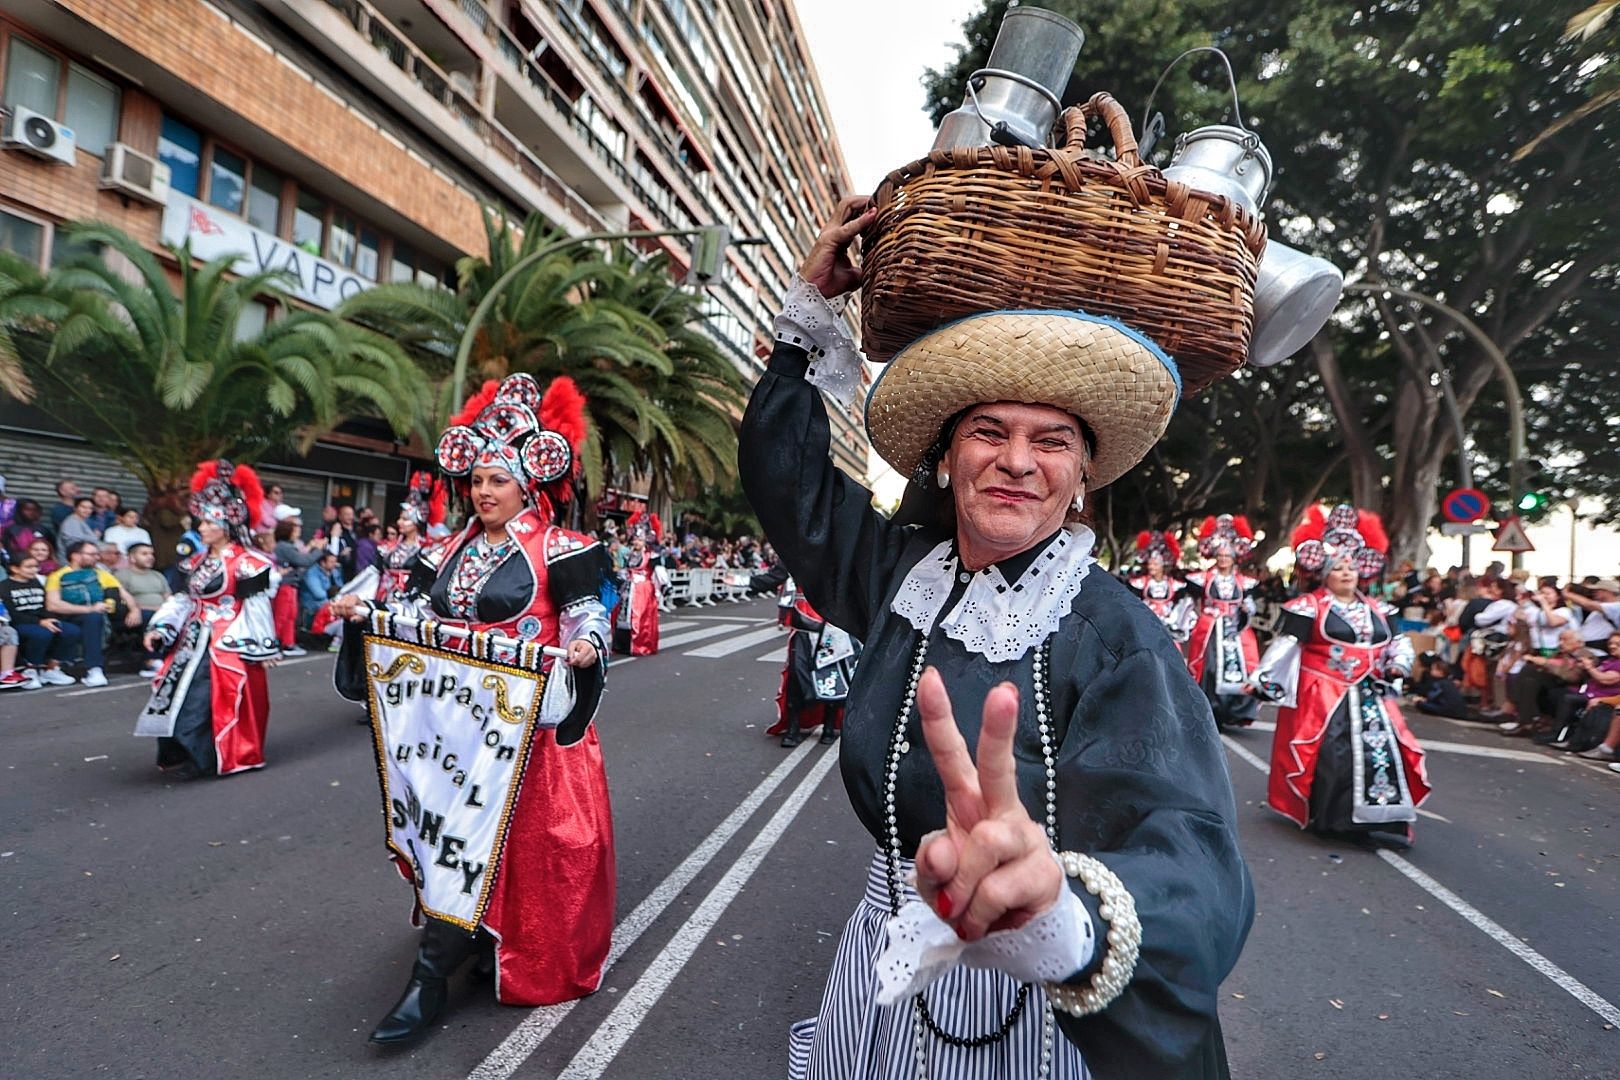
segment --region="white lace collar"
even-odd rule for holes
[[[908,620],[920,634],[929,635],[936,624],[968,650],[995,662],[1017,660],[1054,633],[1070,610],[1094,561],[1090,554],[1096,540],[1092,531],[1082,525],[1063,528],[1014,582],[1007,582],[996,564],[973,574],[957,606],[941,619],[942,610],[962,569],[952,541],[941,542],[910,570],[891,603],[891,611]]]

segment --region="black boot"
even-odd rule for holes
[[[797,747],[802,741],[799,710],[790,706],[788,710],[788,727],[786,732],[782,737],[780,745],[785,748]]]
[[[419,951],[410,980],[400,999],[373,1032],[369,1041],[381,1045],[394,1045],[411,1041],[423,1034],[442,1012],[448,1000],[448,980],[476,950],[476,937],[440,920],[429,918],[426,922]]]
[[[824,705],[822,732],[818,741],[820,745],[829,745],[835,742],[839,736],[838,724],[843,718],[843,708],[835,708],[830,705]]]

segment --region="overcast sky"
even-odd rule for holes
[[[964,19],[982,6],[981,0],[794,0],[856,191],[870,194],[888,171],[923,156],[932,145],[933,127],[922,110],[924,95],[920,80],[925,69],[953,62]]]

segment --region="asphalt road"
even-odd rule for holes
[[[664,652],[616,667],[599,720],[614,800],[619,866],[618,936],[603,990],[580,1003],[535,1011],[498,1006],[487,983],[463,980],[439,1033],[407,1051],[377,1052],[365,1038],[405,982],[414,952],[409,891],[384,857],[375,773],[357,711],[331,693],[329,656],[310,656],[273,671],[268,769],[222,780],[167,783],[151,765],[153,744],[129,735],[143,691],[127,674],[100,691],[73,688],[0,696],[0,884],[5,900],[0,958],[0,1077],[410,1078],[773,1077],[783,1075],[786,1025],[814,1011],[837,935],[857,895],[872,844],[853,819],[828,750],[809,743],[789,753],[765,738],[783,649],[768,602],[681,612],[664,626]],[[1620,877],[1620,777],[1471,725],[1419,718],[1435,788],[1413,852],[1397,859],[1316,841],[1262,808],[1269,731],[1235,735],[1229,759],[1260,908],[1244,957],[1222,990],[1222,1017],[1236,1077],[1620,1077]]]

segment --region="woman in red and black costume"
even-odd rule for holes
[[[1143,600],[1177,642],[1186,642],[1195,614],[1190,599],[1185,595],[1187,584],[1172,573],[1182,559],[1180,546],[1173,536],[1157,530],[1143,530],[1137,537],[1137,552],[1140,569],[1138,573],[1127,579],[1127,583]]]
[[[167,650],[150,699],[137,722],[136,735],[158,736],[158,766],[181,777],[229,774],[262,767],[269,706],[265,665],[281,656],[271,601],[278,582],[272,561],[252,545],[250,527],[259,517],[263,490],[252,468],[213,460],[199,466],[192,478],[189,506],[203,545],[181,563],[187,587],[169,597],[151,620],[143,643],[148,651]]]
[[[572,495],[578,448],[585,438],[584,397],[567,377],[554,379],[543,396],[533,377],[522,374],[487,383],[455,418],[438,443],[437,462],[469,504],[472,517],[460,531],[423,547],[413,561],[409,590],[420,612],[444,624],[567,649],[566,672],[551,669],[542,697],[539,718],[480,935],[470,935],[441,920],[426,918],[420,952],[404,995],[370,1037],[378,1044],[403,1043],[424,1033],[446,1006],[448,978],[482,946],[493,950],[496,996],[503,1004],[551,1005],[596,991],[612,937],[616,882],[610,801],[600,745],[592,721],[600,699],[608,653],[613,585],[607,553],[594,539],[555,525],[556,511]],[[354,674],[340,682],[349,697],[364,692],[359,634],[346,634],[341,662]],[[360,597],[341,597],[333,606],[340,616],[364,617]]]
[[[790,748],[799,745],[805,731],[821,727],[820,744],[833,744],[842,728],[845,704],[861,651],[861,643],[846,632],[826,622],[801,592],[793,590],[788,620],[790,631],[786,661],[777,700],[779,721],[766,730],[766,736],[781,735],[781,746]]]
[[[410,479],[407,495],[396,521],[397,539],[379,545],[375,565],[379,578],[376,590],[376,602],[385,607],[413,604],[411,578],[417,557],[424,548],[426,529],[446,522],[448,487],[425,471],[417,471]]]
[[[1399,682],[1409,674],[1414,656],[1410,639],[1394,631],[1386,608],[1360,590],[1359,583],[1376,578],[1383,568],[1388,541],[1377,515],[1341,503],[1329,514],[1314,506],[1292,537],[1298,574],[1310,576],[1317,586],[1286,603],[1275,634],[1253,678],[1254,693],[1281,704],[1272,746],[1268,804],[1303,827],[1333,837],[1353,836],[1409,845],[1417,808],[1430,794],[1422,749],[1396,705]]]
[[[661,533],[661,523],[657,515],[637,510],[626,519],[626,530],[629,536],[629,561],[622,572],[624,585],[615,618],[616,647],[635,656],[652,655],[658,651],[660,581],[650,545],[657,542]]]
[[[1189,670],[1209,700],[1219,727],[1247,727],[1258,717],[1258,702],[1244,690],[1259,659],[1258,641],[1249,623],[1256,610],[1253,595],[1259,585],[1257,579],[1242,572],[1238,564],[1253,551],[1253,534],[1245,517],[1226,515],[1206,518],[1199,532],[1199,553],[1213,562],[1213,567],[1187,574],[1188,593],[1199,603],[1199,614],[1189,637],[1187,652]]]

